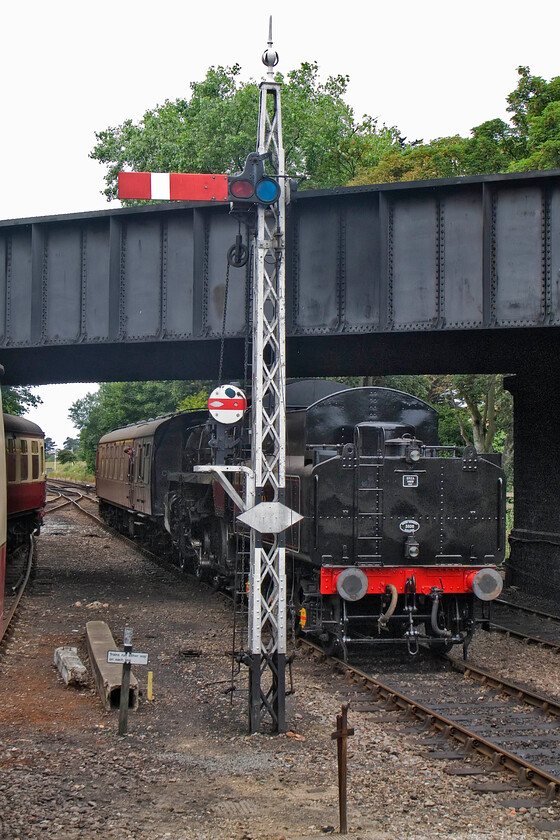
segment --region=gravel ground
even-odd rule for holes
[[[539,840],[543,837],[560,838],[560,832],[545,833],[545,822],[560,819],[558,804],[534,809],[512,800],[540,795],[519,791],[481,794],[472,789],[482,778],[449,775],[450,763],[428,758],[426,737],[400,723],[395,731],[392,712],[365,712],[326,666],[302,654],[294,663],[295,694],[287,700],[288,734],[280,736],[248,735],[246,725],[247,700],[245,675],[238,677],[233,695],[228,689],[232,665],[224,654],[231,646],[231,607],[225,598],[193,580],[156,567],[75,512],[65,509],[49,516],[38,542],[38,573],[7,648],[0,657],[0,837],[23,840],[30,838],[172,840],[291,840],[329,836],[338,829],[336,747],[331,735],[342,703],[350,699],[349,722],[356,732],[349,742],[348,836],[365,840],[389,840],[451,838],[465,840]],[[105,712],[91,682],[82,688],[66,687],[52,664],[55,647],[75,644],[86,664],[85,623],[92,619],[106,620],[120,646],[126,622],[134,628],[134,649],[148,652],[154,677],[154,702],[146,699],[147,668],[135,669],[142,694],[138,710],[130,714],[128,736],[117,736],[118,712]],[[553,655],[498,636],[481,633],[470,648],[472,661],[490,667],[500,662],[506,675],[558,695],[557,661]],[[490,774],[485,780],[507,781],[503,774]]]

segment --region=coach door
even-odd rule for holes
[[[150,468],[151,440],[136,441],[133,452],[133,459],[131,473],[130,493],[131,507],[140,512],[151,513],[150,494]]]

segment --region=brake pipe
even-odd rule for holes
[[[378,618],[378,631],[386,630],[388,622],[394,613],[396,608],[398,596],[398,591],[396,586],[392,584],[388,584],[386,587],[386,592],[391,594],[391,600],[387,611]]]
[[[431,594],[433,601],[431,616],[431,627],[435,634],[441,637],[448,638],[452,637],[451,631],[439,628],[437,622],[437,617],[439,605],[439,597],[441,593],[441,590],[433,590]]]

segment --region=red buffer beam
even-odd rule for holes
[[[228,176],[220,174],[146,173],[118,172],[118,199],[137,199],[228,202]]]

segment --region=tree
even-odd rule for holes
[[[408,144],[403,140],[390,146],[375,165],[363,168],[352,183],[359,184],[417,180],[553,168],[560,167],[560,76],[547,81],[538,76],[533,76],[528,67],[518,67],[519,81],[516,89],[507,96],[507,109],[511,116],[511,125],[499,118],[491,119],[473,128],[468,139],[458,135],[434,139],[427,143],[415,141]]]
[[[30,409],[42,404],[42,398],[32,393],[31,388],[22,386],[17,387],[7,386],[1,386],[2,400],[3,409],[4,413],[15,415],[23,415]]]
[[[502,446],[506,446],[506,439],[512,435],[512,404],[511,395],[503,388],[503,376],[498,374],[482,375],[463,375],[441,376],[431,377],[431,392],[428,400],[438,408],[444,407],[447,415],[452,412],[464,443],[468,445],[474,445],[478,451],[488,453],[496,450],[496,435],[500,436]]]
[[[58,452],[57,458],[60,464],[73,463],[77,460],[77,456],[71,451],[67,449],[63,449]]]
[[[177,406],[177,411],[188,411],[206,409],[208,406],[209,388],[203,388],[198,391],[185,397]]]
[[[80,443],[79,438],[73,438],[67,437],[63,444],[64,449],[69,450],[73,452],[79,449]]]
[[[242,170],[248,153],[254,151],[258,108],[258,86],[254,81],[240,82],[241,67],[210,67],[203,81],[191,83],[191,98],[169,101],[146,112],[138,124],[128,120],[118,126],[96,133],[97,143],[89,156],[108,166],[105,193],[108,199],[117,198],[117,173],[122,170],[144,171],[213,172],[235,173]],[[287,172],[304,183],[303,187],[331,187],[346,184],[364,168],[374,166],[399,138],[397,129],[377,126],[376,119],[365,116],[361,122],[356,122],[352,110],[344,100],[349,80],[347,76],[330,76],[325,83],[320,81],[317,63],[306,63],[283,78],[279,73],[277,79],[283,82],[283,129]]]
[[[56,445],[53,439],[49,437],[45,437],[44,444],[45,450],[45,454],[55,453],[54,452],[56,449]]]
[[[94,469],[96,448],[100,437],[110,430],[176,411],[181,402],[194,395],[200,399],[200,393],[204,392],[206,402],[211,384],[202,382],[170,381],[161,382],[147,381],[149,382],[109,383],[102,383],[96,393],[90,393],[73,403],[69,410],[69,417],[80,431],[80,442],[84,457],[89,468]]]

